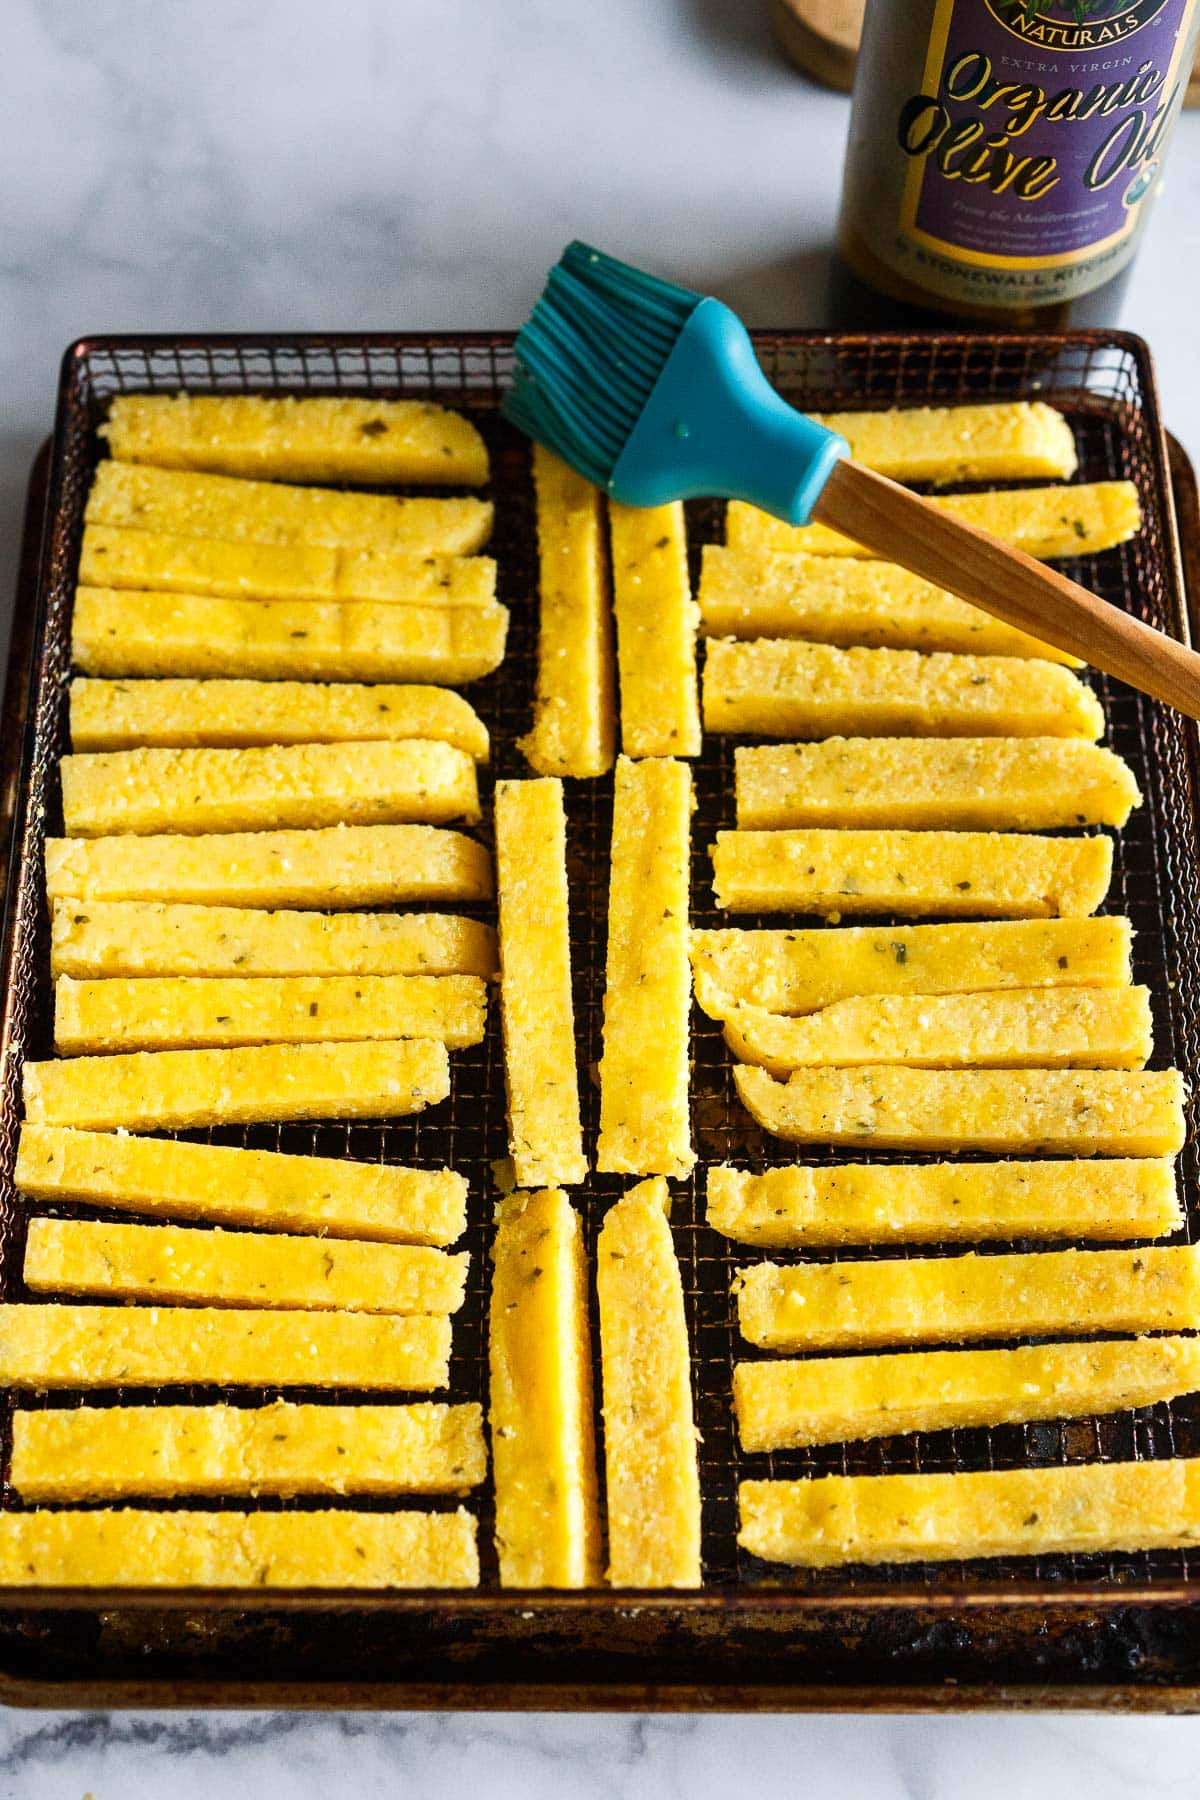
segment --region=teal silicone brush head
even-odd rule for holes
[[[514,384],[504,403],[504,413],[527,434],[546,445],[597,485],[605,486],[679,336],[703,296],[665,282],[574,241],[549,274],[545,290],[517,339]]]
[[[766,381],[742,323],[721,302],[668,283],[575,241],[550,273],[544,293],[517,339],[514,384],[503,408],[513,422],[619,501],[643,507],[706,494],[746,499],[796,524],[805,522],[834,462],[848,453],[843,441],[784,403]]]

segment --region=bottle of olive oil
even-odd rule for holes
[[[855,323],[944,323],[947,315],[1004,329],[1112,323],[1150,210],[1168,142],[1184,96],[1200,19],[1199,0],[869,0],[856,76],[839,232],[844,275],[840,311]]]

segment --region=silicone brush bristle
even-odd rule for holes
[[[680,334],[703,296],[659,279],[574,241],[551,271],[543,294],[516,340],[514,384],[504,403],[503,412],[518,427],[553,450],[595,484],[605,486]]]

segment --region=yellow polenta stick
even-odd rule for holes
[[[615,737],[614,679],[600,492],[542,446],[533,446],[539,549],[539,624],[538,667],[533,729],[518,745],[532,766],[542,775],[593,778],[612,767]]]
[[[597,1284],[600,1320],[610,1584],[631,1587],[698,1587],[701,1580],[701,1511],[690,1375],[690,1354],[681,1278],[667,1215],[671,1200],[664,1179],[640,1182],[607,1211],[597,1244]]]
[[[596,1165],[601,1171],[685,1176],[695,1163],[690,1134],[689,1081],[690,972],[688,954],[691,777],[687,764],[671,759],[632,760],[620,758],[615,777],[602,1057],[600,1064],[600,1119]]]
[[[34,1293],[67,1293],[177,1302],[394,1313],[453,1313],[461,1306],[469,1257],[431,1247],[185,1227],[37,1217],[29,1221],[23,1269],[24,1282]]]
[[[727,546],[705,545],[698,595],[703,635],[720,638],[796,638],[827,644],[1039,658],[1078,667],[1076,658],[997,619],[896,564],[859,557],[744,551]]]
[[[174,976],[470,975],[490,978],[497,970],[495,929],[483,921],[436,913],[378,913],[330,914],[146,902],[120,902],[55,900],[52,911],[51,965],[53,974],[80,978]]]
[[[734,1283],[740,1331],[753,1345],[780,1350],[848,1348],[1039,1335],[1196,1328],[1200,1323],[1200,1246],[1188,1246],[963,1256],[782,1266],[765,1262],[739,1271]]]
[[[69,1587],[402,1588],[469,1588],[479,1580],[475,1520],[465,1509],[436,1513],[405,1510],[390,1512],[321,1511],[241,1512],[142,1511],[128,1508],[116,1510],[41,1510],[5,1514],[0,1522],[0,1585]]]
[[[796,1070],[785,1083],[777,1082],[763,1069],[738,1064],[733,1071],[738,1096],[759,1124],[774,1134],[794,1142],[827,1143],[874,1149],[977,1151],[1020,1154],[1038,1151],[1061,1155],[1170,1156],[1184,1145],[1184,1083],[1178,1071],[934,1070],[888,1067]]]
[[[480,762],[489,758],[488,729],[465,698],[443,687],[280,681],[171,679],[114,681],[78,678],[70,686],[71,745],[75,751],[109,751],[138,747],[235,747],[312,742],[424,739],[449,743]]]
[[[76,591],[72,621],[72,657],[78,669],[97,677],[211,677],[452,684],[476,681],[496,669],[503,660],[509,615],[503,606],[418,607],[374,602],[261,601],[80,587]]]
[[[411,498],[292,486],[108,460],[98,464],[84,514],[88,523],[207,538],[274,544],[304,544],[377,550],[464,555],[480,551],[491,534],[494,506],[475,497]]]
[[[491,558],[446,556],[409,551],[379,551],[240,542],[89,524],[83,534],[77,580],[85,587],[223,598],[294,601],[371,601],[429,607],[484,607],[496,600],[496,565]]]
[[[953,495],[934,499],[931,503],[1040,559],[1086,556],[1119,545],[1137,534],[1141,527],[1141,511],[1134,483],[1120,480],[1065,486],[1052,486]],[[727,513],[727,543],[740,551],[872,556],[872,551],[822,525],[789,526],[742,502],[731,501]]]
[[[135,394],[114,396],[102,431],[116,460],[287,481],[353,481],[382,484],[414,483],[479,485],[488,479],[488,453],[476,428],[462,415],[425,400],[384,400],[372,398],[228,395],[203,396],[180,393],[172,396]]]
[[[497,1553],[502,1586],[579,1588],[599,1583],[602,1565],[595,1460],[587,1263],[580,1219],[561,1189],[509,1194],[498,1207],[489,1320],[490,1422],[495,1488]]]
[[[68,835],[93,837],[113,833],[150,834],[164,832],[195,834],[419,821],[438,823],[461,817],[472,821],[480,817],[475,765],[465,753],[445,743],[406,739],[398,743],[309,744],[233,749],[141,749],[66,756],[61,763],[64,825]]]
[[[739,746],[735,752],[737,823],[742,829],[774,829],[805,826],[1001,829],[1041,829],[1090,824],[1123,826],[1141,797],[1130,767],[1110,751],[1077,738],[832,738],[814,744]]]
[[[479,977],[454,975],[191,977],[110,978],[78,981],[64,974],[55,984],[55,1046],[60,1056],[115,1051],[190,1049],[251,1044],[293,1044],[410,1038],[438,1040],[453,1050],[481,1042],[486,1022],[486,986]]]
[[[847,913],[1028,918],[1089,915],[1102,903],[1111,881],[1113,849],[1108,837],[1043,837],[1013,833],[950,831],[839,830],[820,827],[782,831],[718,833],[712,849],[714,892],[718,905],[728,910],[757,912],[782,910],[817,913],[836,918]]]
[[[737,1007],[725,1019],[725,1040],[740,1061],[757,1064],[780,1076],[800,1067],[891,1063],[930,1068],[1142,1068],[1153,1050],[1153,1031],[1149,990],[1143,987],[1024,989],[962,995],[883,995],[848,998],[801,1019],[752,1007]]]
[[[1191,1461],[1169,1460],[937,1474],[827,1477],[813,1480],[744,1482],[739,1487],[740,1545],[765,1560],[814,1567],[852,1563],[905,1562],[1054,1553],[1092,1553],[1187,1546],[1197,1539],[1197,1464]]]
[[[237,907],[347,908],[415,901],[464,901],[490,898],[492,891],[491,859],[485,847],[459,832],[418,825],[340,826],[318,830],[268,831],[191,837],[170,835],[47,840],[45,850],[47,890],[50,900],[143,900]],[[88,913],[77,908],[71,917],[75,926],[87,925]]]
[[[904,736],[975,737],[1040,736],[1098,738],[1103,730],[1103,713],[1095,694],[1067,669],[1049,662],[1005,656],[972,656],[870,648],[847,649],[782,639],[760,639],[749,642],[708,640],[703,681],[704,724],[707,731],[796,738]]]
[[[698,1002],[712,1017],[724,1018],[735,1005],[758,1005],[772,1013],[809,1013],[848,996],[890,993],[945,993],[1057,986],[1109,987],[1129,984],[1131,933],[1128,919],[1107,917],[1088,919],[797,930],[705,930],[692,933],[691,952]]]
[[[1155,1404],[1200,1387],[1200,1339],[1174,1337],[1091,1343],[1060,1343],[1001,1350],[960,1350],[761,1361],[734,1365],[734,1404],[743,1451],[758,1452],[929,1431],[1075,1417]]]
[[[895,480],[941,483],[1071,477],[1078,468],[1072,428],[1062,414],[1044,402],[981,402],[950,407],[891,408],[885,411],[845,411],[812,415],[829,429],[846,439],[855,460]]]
[[[9,1387],[40,1390],[85,1389],[117,1385],[151,1387],[199,1383],[225,1386],[346,1388],[393,1392],[427,1392],[448,1385],[452,1329],[449,1315],[394,1315],[359,1313],[59,1303],[0,1306],[0,1382]]]
[[[798,1248],[827,1245],[1030,1238],[1138,1239],[1166,1236],[1182,1225],[1182,1209],[1170,1160],[1149,1158],[1082,1161],[786,1166],[753,1173],[724,1166],[710,1168],[707,1179],[707,1224],[731,1239],[763,1247]]]
[[[583,1151],[572,999],[566,859],[566,831],[561,782],[551,777],[534,780],[497,782],[495,794],[495,826],[501,966],[500,993],[509,1120],[509,1147],[518,1186],[581,1182],[589,1168]]]
[[[136,1495],[163,1499],[193,1493],[256,1497],[261,1494],[456,1494],[479,1485],[487,1471],[479,1405],[311,1405],[277,1401],[262,1407],[207,1406],[75,1407],[14,1413],[13,1485],[26,1501],[97,1501]]]
[[[449,1169],[427,1170],[120,1134],[104,1134],[28,1123],[22,1126],[13,1181],[19,1192],[34,1199],[86,1203],[123,1211],[212,1220],[226,1224],[324,1235],[443,1246],[460,1237],[466,1225],[467,1180]]]
[[[631,508],[609,500],[614,610],[620,683],[621,745],[626,756],[696,756],[702,748],[695,659],[698,611],[690,596],[684,511],[680,501],[652,508]]]
[[[444,1043],[412,1039],[393,1042],[251,1046],[239,1048],[136,1053],[24,1064],[25,1115],[28,1121],[96,1130],[165,1130],[267,1121],[402,1117],[444,1100],[449,1092],[449,1064]]]

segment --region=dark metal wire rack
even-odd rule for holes
[[[759,1253],[729,1244],[704,1224],[704,1169],[720,1161],[780,1163],[792,1155],[753,1124],[735,1100],[720,1028],[695,1014],[693,1124],[700,1161],[694,1181],[677,1186],[672,1218],[687,1293],[704,1504],[705,1588],[700,1596],[645,1597],[636,1614],[656,1622],[642,1649],[627,1599],[604,1591],[571,1599],[506,1595],[497,1587],[488,1489],[469,1502],[479,1515],[484,1591],[474,1596],[353,1596],[330,1627],[330,1597],[9,1596],[0,1601],[0,1668],[47,1681],[130,1681],[155,1641],[173,1679],[239,1680],[268,1640],[291,1679],[375,1683],[346,1645],[367,1646],[369,1618],[418,1635],[390,1639],[393,1668],[436,1621],[443,1634],[434,1662],[461,1674],[526,1641],[520,1622],[537,1619],[538,1653],[585,1657],[595,1671],[625,1630],[630,1679],[697,1683],[734,1659],[780,1653],[778,1620],[839,1616],[839,1650],[882,1611],[910,1650],[918,1611],[1096,1605],[1107,1621],[1138,1603],[1200,1601],[1194,1554],[1177,1552],[806,1572],[759,1565],[736,1547],[736,1483],[745,1476],[996,1468],[1200,1453],[1200,1403],[1193,1398],[1096,1419],[925,1434],[767,1456],[742,1455],[731,1420],[732,1362],[753,1353],[737,1337],[730,1279]],[[536,631],[536,549],[526,448],[496,411],[511,370],[510,337],[478,336],[108,339],[75,345],[64,365],[28,666],[13,666],[3,741],[16,808],[3,941],[7,979],[0,1050],[0,1298],[20,1299],[25,1214],[11,1187],[23,1060],[52,1054],[52,1001],[40,845],[62,825],[56,764],[66,745],[69,615],[86,492],[100,445],[95,430],[110,396],[120,391],[410,394],[435,397],[471,412],[491,447],[500,591],[514,618],[504,667],[469,691],[494,736],[493,777],[527,773],[514,743],[530,722]],[[1134,542],[1069,569],[1107,599],[1180,636],[1188,631],[1165,454],[1148,356],[1139,340],[1122,334],[878,337],[759,332],[755,342],[768,374],[787,396],[810,409],[1044,396],[1069,413],[1080,449],[1080,480],[1125,476],[1138,484],[1146,527]],[[1112,746],[1132,764],[1146,801],[1118,837],[1109,908],[1135,924],[1135,977],[1153,988],[1157,1065],[1200,1070],[1200,884],[1197,880],[1195,727],[1118,683],[1096,676]],[[496,1008],[484,1045],[454,1057],[451,1100],[413,1121],[214,1131],[214,1140],[461,1169],[471,1180],[469,1291],[456,1323],[451,1398],[486,1399],[486,1277],[495,1159],[505,1155],[507,1126]],[[567,784],[575,994],[586,1129],[593,1143],[598,1099],[587,1074],[599,1057],[611,782]],[[712,737],[695,767],[699,803],[693,831],[693,925],[728,923],[712,902],[708,849],[716,829],[733,823],[732,746]],[[589,1238],[624,1181],[593,1175],[579,1196]],[[1179,1164],[1190,1242],[1197,1233],[1197,1152],[1191,1141]],[[704,502],[688,508],[692,550],[720,536],[720,509]],[[269,1393],[185,1388],[163,1398],[260,1403]],[[1109,1640],[1107,1679],[1131,1678],[1140,1657]],[[914,1678],[947,1654],[941,1640],[907,1665]],[[78,1405],[82,1396],[21,1397],[20,1405]],[[184,1605],[205,1628],[190,1640],[178,1624]],[[146,1400],[145,1391],[112,1390],[89,1400]],[[908,1254],[876,1249],[820,1253],[828,1257]],[[0,1422],[7,1474],[8,1409]],[[83,1639],[63,1621],[89,1620]],[[1055,1679],[1081,1671],[1078,1654]],[[21,1504],[6,1484],[1,1504]]]

